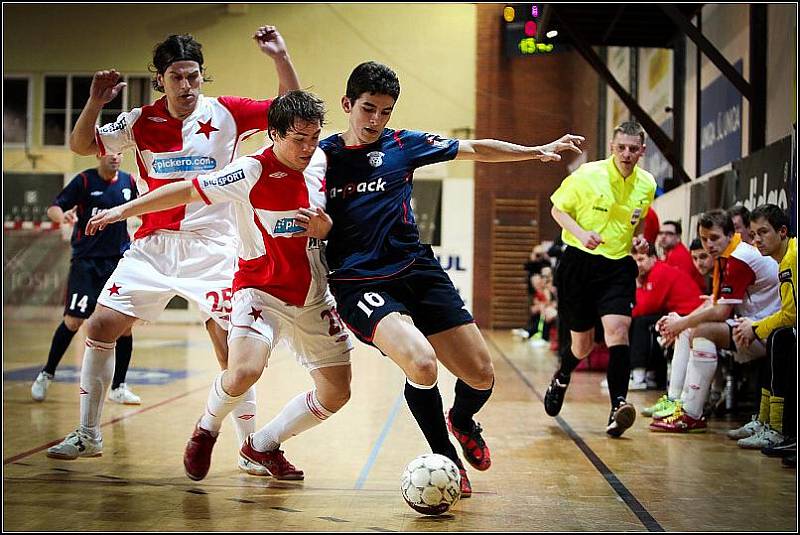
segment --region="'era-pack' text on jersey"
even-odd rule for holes
[[[417,167],[454,159],[458,152],[458,140],[445,139],[433,134],[415,131],[385,129],[378,140],[371,144],[347,147],[338,133],[319,142],[328,159],[325,187],[327,199],[327,210],[333,220],[333,227],[328,237],[327,257],[331,280],[354,280],[390,277],[412,264],[417,257],[424,254],[411,205],[413,173]]]
[[[257,154],[237,159],[220,171],[197,177],[193,183],[206,203],[211,205],[233,201],[238,228],[239,244],[238,269],[233,280],[233,292],[245,288],[256,288],[294,306],[303,306],[319,302],[324,298],[327,286],[327,267],[323,259],[324,249],[319,239],[291,236],[303,230],[294,220],[299,208],[324,207],[325,155],[320,149],[316,150],[307,168],[302,172],[293,170],[280,163],[270,147]]]
[[[137,196],[134,180],[130,174],[119,171],[111,181],[105,181],[95,168],[86,170],[75,176],[56,198],[53,204],[65,211],[77,206],[76,214],[77,220],[73,228],[71,240],[73,258],[106,257],[120,257],[131,243],[125,220],[107,226],[103,232],[99,232],[92,236],[87,236],[84,231],[90,218],[102,210],[121,205]]]
[[[267,128],[267,114],[271,101],[226,96],[210,97],[199,95],[195,111],[182,121],[168,114],[166,96],[152,104],[120,114],[116,122],[104,125],[96,130],[96,138],[101,154],[135,149],[138,169],[146,187],[141,194],[175,181],[192,178],[204,173],[218,171],[236,158],[239,143],[251,135]],[[197,201],[188,205],[142,215],[143,224],[134,237],[141,238],[159,230],[192,231],[211,237],[230,236],[235,233],[232,209],[227,203],[209,207]]]

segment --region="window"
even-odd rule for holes
[[[3,94],[3,144],[13,144],[28,145],[28,140],[30,109],[31,100],[29,94],[30,82],[27,77],[4,77]]]
[[[44,84],[43,144],[61,146],[68,144],[68,136],[79,116],[88,97],[93,75],[45,75]],[[151,103],[150,76],[127,76],[123,78],[128,84],[115,99],[104,106],[99,117],[98,124],[113,122],[122,111]]]

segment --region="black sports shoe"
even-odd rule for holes
[[[559,372],[557,372],[553,377],[544,397],[544,407],[546,412],[549,416],[554,417],[558,415],[562,407],[567,387],[569,383],[562,383],[559,379]]]
[[[796,454],[796,437],[786,437],[783,441],[776,445],[762,448],[761,453],[770,457],[779,457],[781,458],[790,456]]]
[[[622,398],[618,398],[617,407],[612,409],[610,414],[606,433],[611,436],[616,438],[621,436],[625,430],[632,426],[636,417],[636,410],[634,406],[628,403]]]

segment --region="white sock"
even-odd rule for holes
[[[682,394],[684,412],[693,418],[698,419],[702,416],[704,405],[707,399],[710,385],[715,373],[717,365],[717,349],[714,343],[705,338],[699,337],[692,340],[692,349],[686,376],[686,385]]]
[[[271,421],[253,435],[252,445],[256,451],[270,451],[278,448],[280,444],[292,437],[321,423],[334,413],[322,406],[317,398],[316,389],[298,395],[287,403],[279,414]]]
[[[646,381],[646,368],[633,368],[632,373],[633,383],[642,383]]]
[[[204,429],[214,432],[219,432],[224,417],[231,413],[245,395],[245,394],[235,397],[228,395],[224,390],[222,386],[222,378],[225,372],[223,370],[215,379],[210,389],[205,411],[200,422],[200,426]]]
[[[686,329],[680,333],[675,342],[673,356],[671,366],[668,390],[668,397],[672,400],[678,400],[684,387],[690,354],[690,341],[691,329]]]
[[[83,432],[95,438],[100,436],[99,421],[105,397],[113,378],[115,363],[115,342],[100,342],[86,338],[86,348],[81,368],[80,387],[80,427]]]
[[[256,389],[254,384],[241,396],[241,401],[233,410],[230,415],[236,430],[240,445],[242,445],[249,435],[255,433],[256,415]]]

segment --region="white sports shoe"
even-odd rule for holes
[[[44,371],[41,371],[31,386],[31,396],[36,401],[44,401],[51,381],[54,379],[54,376]]]
[[[727,431],[728,438],[735,440],[746,438],[760,433],[766,425],[758,420],[757,415],[753,415],[751,421],[739,428]]]
[[[638,391],[647,390],[648,386],[648,382],[646,381],[637,382],[632,379],[629,380],[628,391]]]
[[[111,389],[108,396],[108,399],[117,403],[129,405],[137,405],[141,404],[141,398],[129,390],[126,383],[121,383],[119,387],[115,389]]]
[[[527,330],[519,328],[516,328],[511,330],[512,335],[523,339],[527,339],[531,336]]]
[[[264,466],[258,463],[253,462],[241,455],[241,452],[238,456],[238,468],[242,471],[246,473],[254,476],[258,476],[267,477],[271,475],[268,469]]]
[[[758,433],[749,437],[740,439],[736,442],[738,446],[745,449],[759,449],[767,447],[773,447],[782,442],[784,438],[782,434],[772,428],[767,424],[765,424],[762,430]]]
[[[79,457],[93,457],[102,455],[103,444],[102,437],[94,438],[90,437],[79,429],[69,434],[61,443],[51,447],[47,450],[47,456],[53,458],[68,460],[73,460]]]

